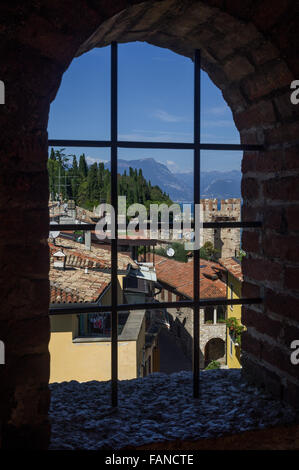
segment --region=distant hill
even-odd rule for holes
[[[215,171],[205,171],[201,172],[201,178],[200,182],[201,188],[201,197],[204,198],[218,198],[217,199],[234,197],[239,198],[241,197],[241,172],[235,170],[225,172]],[[183,184],[189,188],[193,188],[193,172],[187,173],[177,173],[173,175],[183,183]],[[192,194],[190,198],[194,198]]]
[[[158,162],[153,158],[146,158],[142,159],[128,160],[118,159],[118,172],[123,174],[125,170],[128,172],[130,167],[138,169],[141,168],[144,178],[150,181],[152,185],[158,185],[162,190],[166,192],[173,201],[182,202],[191,202],[193,199],[193,172],[183,173],[173,173],[163,164]],[[234,170],[232,171],[223,172],[217,171],[201,172],[201,198],[220,198],[241,197],[241,172]],[[109,162],[106,167],[110,167]]]
[[[176,177],[167,167],[167,166],[158,162],[152,158],[144,158],[146,159],[128,160],[118,159],[118,172],[123,174],[125,170],[129,173],[129,167],[140,169],[141,167],[143,175],[147,181],[150,181],[152,185],[158,185],[163,191],[167,193],[173,201],[183,201],[188,199],[191,200],[192,196],[189,188]],[[109,163],[105,165],[110,169],[110,165]]]

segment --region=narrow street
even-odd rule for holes
[[[166,329],[162,328],[159,334],[160,356],[160,372],[166,373],[168,374],[181,371],[181,370],[192,371],[192,362],[185,355],[183,351]]]

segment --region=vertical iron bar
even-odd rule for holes
[[[117,114],[118,109],[117,100],[117,43],[112,41],[111,46],[111,204],[114,209],[115,215],[115,232],[111,240],[111,304],[112,306],[111,317],[111,395],[112,407],[117,407],[118,403],[118,319],[117,304],[118,292],[117,269],[118,265],[117,254],[118,232],[117,187],[117,123],[118,119]]]
[[[200,346],[200,310],[198,302],[200,297],[200,254],[199,249],[195,249],[193,259],[194,259],[193,274],[193,294],[195,304],[193,311],[194,312],[193,319],[193,392],[194,398],[199,398],[199,392]],[[196,213],[196,208],[197,206],[199,211],[200,198],[200,124],[200,71],[201,67],[200,58],[200,50],[195,50],[194,63],[194,145],[195,143],[194,152],[194,217]],[[198,240],[200,240],[200,234],[198,234]]]

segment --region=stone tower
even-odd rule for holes
[[[238,256],[240,249],[240,228],[227,228],[223,229],[203,229],[203,244],[208,241],[212,242],[215,249],[218,250],[217,257],[224,258]],[[203,207],[203,216],[204,222],[209,222],[240,221],[241,205],[241,200],[237,198],[232,198],[228,199],[220,200],[220,207],[217,199],[201,199],[201,203]]]

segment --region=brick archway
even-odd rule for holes
[[[48,341],[49,337],[48,308],[49,297],[48,274],[48,188],[46,167],[47,155],[47,124],[50,101],[54,99],[63,73],[75,56],[96,45],[106,45],[113,39],[120,41],[144,40],[189,56],[194,48],[202,48],[203,67],[222,92],[231,109],[243,143],[258,143],[266,145],[263,154],[248,153],[244,154],[242,190],[244,200],[243,219],[263,220],[264,226],[262,234],[248,230],[243,233],[243,247],[250,255],[243,265],[245,280],[244,295],[262,295],[265,299],[264,307],[244,308],[243,321],[249,328],[243,342],[244,369],[249,378],[265,384],[278,396],[295,404],[299,385],[298,368],[289,362],[290,342],[299,337],[299,326],[296,308],[298,296],[298,218],[296,212],[298,198],[297,154],[299,106],[290,105],[290,82],[299,77],[298,51],[295,47],[298,27],[298,9],[294,1],[278,2],[263,1],[227,2],[221,0],[185,1],[172,0],[139,2],[96,2],[67,1],[62,3],[42,2],[20,2],[0,7],[2,26],[2,79],[6,86],[6,103],[0,116],[1,134],[0,208],[2,216],[1,231],[1,269],[2,305],[0,321],[1,338],[6,348],[6,365],[0,369],[2,387],[0,410],[3,447],[47,447],[49,436],[48,410],[49,402],[48,384],[49,368]]]

